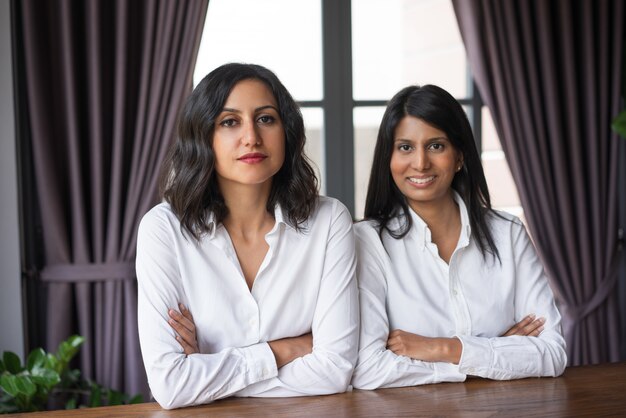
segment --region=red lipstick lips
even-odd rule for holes
[[[259,163],[266,159],[268,157],[267,156],[261,153],[248,153],[238,158],[238,160],[248,164],[254,164]]]

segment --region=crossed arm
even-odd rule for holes
[[[188,355],[200,352],[198,346],[195,324],[191,312],[180,302],[179,307],[180,311],[171,308],[168,312],[170,319],[167,321],[176,333],[176,339],[183,349],[185,354]],[[280,339],[268,342],[269,345],[276,359],[277,367],[280,368],[296,359],[312,352],[312,333],[308,333],[300,336]]]
[[[437,338],[427,337],[397,329],[390,332],[387,342],[387,349],[398,355],[402,355],[416,360],[420,360],[430,362],[444,362],[458,364],[460,360],[462,352],[462,342],[457,338]],[[523,336],[537,336],[544,330],[545,317],[536,318],[535,314],[530,314],[517,323],[503,334],[503,337],[516,335]]]
[[[387,342],[387,348],[397,355],[402,355],[417,360],[432,362],[445,362],[458,364],[461,356],[462,348],[461,342],[456,338],[436,338],[426,337],[397,329],[390,332]],[[195,325],[191,312],[181,303],[178,310],[172,308],[168,312],[170,325],[176,332],[176,339],[183,349],[186,355],[199,353]],[[296,359],[312,352],[312,334],[308,333],[301,336],[276,340],[268,343],[275,357],[278,369]],[[545,318],[537,318],[532,314],[527,316],[504,333],[503,336],[519,335],[524,336],[538,336],[543,329]]]

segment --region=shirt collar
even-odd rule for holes
[[[432,240],[431,232],[426,223],[414,210],[409,207],[409,212],[413,226],[409,232],[420,244],[420,248],[425,249],[427,244],[433,241]],[[471,234],[471,228],[466,205],[460,195],[454,190],[452,190],[454,200],[459,207],[461,219],[461,231],[458,244],[458,247],[464,247],[468,245]]]
[[[274,216],[276,223],[270,232],[270,234],[278,229],[282,224],[286,228],[293,228],[290,223],[286,221],[285,216],[281,207],[277,202],[274,209]],[[216,218],[214,212],[210,212],[208,216],[207,224],[210,232],[207,233],[207,238],[212,239],[214,238],[217,230],[223,227],[222,223],[217,224]]]
[[[426,247],[426,245],[432,241],[431,232],[426,223],[409,205],[408,209],[411,218],[412,224],[411,231],[410,229],[408,235],[412,237],[417,240],[420,245],[420,249],[424,250]]]
[[[288,222],[287,221],[285,216],[283,213],[282,207],[277,203],[274,210],[274,216],[276,223],[275,227],[273,229],[277,229],[280,225],[284,225],[285,228],[289,228],[294,229],[292,225]]]
[[[461,196],[453,189],[453,197],[458,205],[460,210],[461,222],[461,232],[459,240],[458,247],[463,247],[469,245],[469,242],[471,234],[471,225],[469,219],[469,215],[465,204]]]

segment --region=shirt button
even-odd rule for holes
[[[453,292],[452,292],[455,297],[456,295],[457,297],[458,293],[457,289],[453,289]]]

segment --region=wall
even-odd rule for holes
[[[10,0],[0,0],[0,186],[0,352],[10,350],[23,357],[24,345],[24,335],[20,264],[20,247],[18,205],[18,191],[15,125],[13,91],[13,80],[11,35]]]

